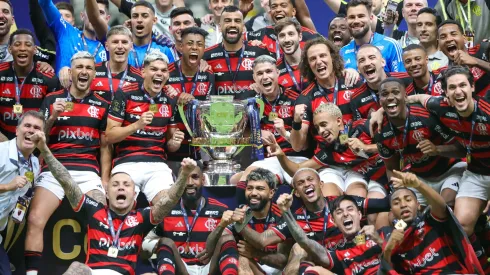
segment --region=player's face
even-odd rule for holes
[[[13,23],[14,17],[12,13],[9,5],[5,2],[0,2],[0,37],[2,37],[10,33],[11,27]]]
[[[396,82],[388,82],[382,84],[379,90],[379,95],[380,105],[384,108],[386,115],[390,118],[399,118],[403,111],[405,110],[406,106],[405,99],[406,101],[406,92],[403,86]]]
[[[274,23],[275,23],[280,20],[287,17],[295,17],[296,11],[292,4],[290,0],[271,0],[270,3],[270,10],[269,12]]]
[[[111,177],[111,178],[107,186],[107,198],[109,203],[109,207],[113,210],[118,213],[125,213],[133,207],[136,195],[134,182],[128,174],[120,173]]]
[[[349,27],[350,34],[356,39],[359,39],[365,36],[370,29],[371,19],[372,16],[364,5],[359,5],[355,7],[350,7],[347,12],[347,23]]]
[[[391,210],[393,214],[396,219],[401,219],[408,224],[409,224],[413,221],[417,214],[419,204],[418,203],[416,198],[411,191],[403,189],[396,191],[392,194],[391,201]]]
[[[134,36],[138,38],[144,38],[151,35],[153,26],[156,22],[157,19],[155,15],[152,10],[146,7],[142,6],[137,6],[131,9],[131,30]]]
[[[95,64],[93,60],[84,58],[85,59],[78,59],[73,61],[71,65],[71,73],[72,83],[78,91],[82,92],[86,92],[90,87],[91,83],[95,76]]]
[[[307,52],[307,61],[311,70],[317,79],[326,79],[330,77],[333,72],[333,67],[332,58],[328,49],[327,45],[323,44],[317,44],[310,47]]]
[[[437,43],[437,29],[436,18],[434,15],[427,13],[422,13],[417,17],[416,30],[417,36],[419,39],[421,43]]]
[[[42,131],[45,123],[41,120],[32,116],[26,116],[23,120],[21,125],[17,126],[16,131],[17,144],[21,150],[31,150],[35,149],[34,143],[30,141],[30,136],[32,136],[35,132]]]
[[[338,117],[334,117],[326,112],[322,112],[313,115],[313,120],[314,126],[318,133],[326,142],[330,144],[334,142],[338,138],[340,130],[343,130],[342,123],[342,118]]]
[[[453,61],[458,50],[465,50],[465,39],[463,35],[456,24],[446,24],[439,28],[438,30],[439,46],[442,52],[452,61]]]
[[[334,44],[339,47],[339,48],[344,46],[350,42],[351,38],[351,34],[350,34],[346,19],[344,18],[334,18],[330,24],[329,28],[328,37],[331,42],[332,40]]]
[[[265,63],[260,63],[255,66],[253,70],[253,76],[255,83],[257,83],[264,96],[268,96],[276,92],[278,88],[278,79],[279,73],[276,66],[267,62],[263,62]]]
[[[106,47],[110,55],[110,59],[118,63],[127,63],[128,59],[128,55],[130,51],[133,47],[132,38],[126,35],[122,34],[117,34],[110,36],[106,43]]]
[[[383,6],[383,0],[373,0],[372,3],[372,12],[374,15],[378,15],[380,12]]]
[[[173,0],[157,0],[154,2],[159,4],[159,6],[164,7],[169,7],[173,5]]]
[[[215,17],[220,17],[223,10],[225,6],[233,5],[233,1],[231,0],[209,0],[209,11],[210,9]]]
[[[144,86],[147,91],[157,95],[160,92],[167,81],[169,77],[168,64],[165,62],[160,60],[156,60],[145,66],[142,71],[142,74],[144,78]]]
[[[203,36],[198,34],[189,34],[185,36],[182,42],[182,47],[181,47],[183,55],[183,61],[190,67],[198,67],[203,56],[205,47],[205,40]]]
[[[339,206],[333,213],[333,219],[336,225],[344,236],[353,236],[359,232],[361,228],[360,225],[360,221],[362,217],[361,213],[353,202],[349,200],[342,200]]]
[[[33,62],[33,57],[36,51],[36,47],[32,36],[27,34],[18,34],[13,37],[13,43],[9,46],[9,50],[12,55],[15,62],[17,66],[22,67],[30,67]]]
[[[447,83],[446,96],[448,97],[449,103],[451,106],[455,107],[457,111],[461,113],[466,111],[473,103],[472,94],[475,89],[474,85],[471,86],[468,79],[465,75],[461,74],[458,74],[451,76],[447,79]]]
[[[195,26],[196,25],[194,19],[191,15],[187,14],[182,14],[173,18],[171,23],[170,30],[174,37],[175,41],[181,41],[181,33],[184,29]]]
[[[224,12],[221,17],[220,26],[221,30],[223,34],[223,38],[227,43],[231,44],[235,44],[239,42],[241,37],[243,34],[244,26],[243,17],[242,13],[237,11],[238,12]]]
[[[68,10],[64,9],[60,9],[59,11],[61,14],[64,20],[69,23],[69,24],[73,26],[75,24],[75,20],[73,14]]]
[[[191,173],[188,177],[186,188],[183,194],[183,199],[187,201],[191,201],[194,202],[198,200],[202,195],[202,187],[204,183],[204,177],[199,167],[196,167]]]
[[[403,59],[404,65],[408,74],[413,78],[420,78],[426,75],[428,71],[428,58],[425,52],[421,49],[416,49],[403,53]]]
[[[417,21],[417,15],[419,10],[427,6],[427,4],[423,1],[425,0],[405,0],[404,3],[402,10],[402,14],[404,18],[407,22],[409,24],[415,24]]]
[[[322,188],[322,184],[320,180],[319,176],[312,171],[305,170],[298,173],[294,176],[294,189],[295,195],[301,199],[304,203],[308,202],[309,203],[314,203],[323,198],[321,188]]]
[[[110,16],[107,12],[106,8],[107,7],[103,4],[98,3],[97,6],[98,4],[99,15],[103,21],[104,20],[107,24],[109,22]],[[85,29],[86,29],[91,32],[94,32],[94,29],[87,16],[86,11],[82,11],[84,12],[81,12],[81,18],[84,24]]]
[[[286,55],[291,55],[295,53],[299,48],[300,44],[300,42],[302,39],[302,34],[298,33],[298,32],[294,26],[295,25],[291,25],[284,27],[278,35],[277,38],[279,42],[281,48]]]
[[[384,73],[385,60],[382,57],[380,53],[377,49],[371,47],[367,47],[359,50],[357,56],[357,62],[358,68],[361,74],[368,83],[376,83],[380,81]]]
[[[248,204],[252,211],[259,211],[263,210],[267,203],[271,201],[274,194],[274,190],[271,190],[266,182],[262,180],[260,181],[255,181],[251,180],[247,182],[247,186],[245,190],[245,194]]]

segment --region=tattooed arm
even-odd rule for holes
[[[245,227],[240,233],[247,241],[249,243],[256,248],[261,250],[270,245],[273,245],[279,243],[283,241],[273,230],[269,229],[261,233],[259,233],[256,231],[248,227]]]
[[[269,253],[263,252],[263,255],[259,256],[259,259],[262,263],[280,270],[283,270],[287,264],[289,256],[289,251],[291,250],[292,246],[292,242],[290,241],[286,241],[278,244],[278,249],[276,253]]]
[[[223,213],[220,222],[216,228],[208,235],[206,242],[206,249],[205,247],[206,252],[213,253],[220,238],[223,234],[224,233],[226,234],[225,230],[227,226],[231,224],[233,221],[232,222],[233,211],[229,210],[228,210],[224,212]]]
[[[46,144],[46,140],[44,132],[39,131],[32,135],[30,139],[36,146],[39,149],[44,160],[47,164],[50,171],[62,187],[72,207],[72,208],[76,208],[83,196],[83,193],[76,182],[72,179],[68,171],[53,155]]]
[[[151,207],[151,211],[152,215],[154,221],[158,222],[162,221],[165,216],[169,213],[176,204],[181,197],[185,189],[186,184],[189,174],[194,170],[197,165],[195,161],[189,158],[185,158],[181,163],[182,169],[176,181],[169,190],[166,190],[163,195],[155,205]]]

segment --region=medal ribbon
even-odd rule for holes
[[[81,37],[83,42],[84,48],[84,50],[90,53],[88,48],[88,44],[87,43],[84,35],[82,33],[82,37]],[[102,45],[100,42],[99,42],[93,54],[90,54],[94,57],[96,57],[97,54],[99,50]]]
[[[467,152],[467,155],[470,156],[471,154],[471,147],[474,130],[474,129],[476,122],[477,112],[478,106],[477,102],[474,102],[474,110],[472,114],[471,123],[471,130],[469,139],[469,143],[467,145],[465,141],[464,144],[466,148]],[[458,121],[461,126],[461,122],[459,120],[459,115],[458,117]]]
[[[401,162],[404,161],[404,157],[403,154],[405,146],[407,139],[407,135],[409,131],[409,122],[410,110],[407,105],[407,115],[403,132],[403,137],[401,147],[399,143],[398,145],[398,149],[400,156],[400,160]],[[394,134],[395,132],[394,128],[391,122],[389,120],[389,124],[391,129]],[[397,140],[397,136],[395,136],[395,140]],[[400,169],[403,169],[403,167],[400,167]]]
[[[242,47],[240,55],[238,60],[236,69],[234,73],[233,72],[231,67],[231,63],[230,58],[228,51],[224,50],[224,53],[225,59],[229,73],[232,75],[232,84],[235,90],[236,90],[236,80],[242,61],[244,56],[245,46],[245,41]]]
[[[114,98],[113,81],[112,73],[111,73],[109,61],[106,62],[106,63],[108,78],[108,82],[111,94],[112,99]],[[126,68],[121,79],[120,80],[118,87],[118,89],[121,89],[124,83],[128,72],[128,68],[126,66]]]
[[[325,240],[327,228],[329,213],[328,201],[326,201],[325,204],[324,212],[323,231],[322,244],[325,248]],[[303,214],[305,218],[305,220],[308,226],[312,231],[313,233],[314,231],[314,230],[309,221],[307,215],[305,208],[303,208]]]
[[[291,67],[288,63],[286,59],[284,59],[284,62],[289,75],[298,91],[302,91],[303,78],[304,77],[300,76],[300,83],[298,83],[296,79],[293,71]]]
[[[34,64],[33,66],[27,75],[23,80],[19,88],[18,81],[19,83],[17,75],[13,66],[12,65],[12,69],[14,73],[14,82],[16,94],[16,104],[20,104],[20,102],[22,90],[26,80],[30,75],[34,69]]]
[[[186,244],[189,245],[190,240],[191,236],[191,233],[198,219],[200,212],[202,209],[205,203],[205,202],[204,198],[202,198],[198,207],[196,210],[196,213],[192,222],[192,225],[189,225],[189,222],[187,212],[184,206],[182,198],[180,201],[180,205],[182,212],[184,220],[186,226],[187,234]]]
[[[472,33],[473,31],[471,20],[471,0],[467,2],[467,14],[466,14],[462,5],[460,2],[461,1],[456,1],[457,8],[458,12],[458,16],[461,24],[461,26],[468,28]]]
[[[108,218],[108,222],[110,230],[111,235],[113,240],[112,242],[112,246],[118,249],[119,249],[120,240],[119,239],[120,233],[123,226],[129,214],[125,217],[125,218],[121,223],[117,231],[117,233],[115,233],[114,229],[113,220],[109,209],[107,209]]]
[[[336,106],[337,104],[337,99],[339,88],[339,83],[337,77],[334,85],[333,102]],[[324,89],[317,83],[317,86],[321,93],[322,92],[324,94],[326,99],[330,102],[330,99],[329,101],[328,96]]]
[[[182,72],[181,60],[180,62],[179,60],[179,68],[178,66],[180,76],[180,80],[182,91],[182,93],[188,93],[186,92],[185,83],[185,77]],[[199,73],[199,69],[194,76],[192,82],[192,86],[191,90],[189,94],[191,94],[193,97],[195,92],[197,84],[197,80]]]
[[[269,225],[269,221],[271,216],[271,208],[270,208],[264,224],[264,229],[263,231],[267,230]],[[257,231],[255,226],[255,222],[254,224],[253,217],[249,222],[254,231]]]
[[[140,66],[140,64],[139,60],[138,55],[135,49],[133,49],[133,56],[135,60],[136,66],[138,68],[142,67],[143,63],[142,62]],[[143,58],[143,62],[144,62],[144,59],[149,52],[150,52],[151,48],[151,46],[152,42],[150,42],[147,47],[145,54]]]

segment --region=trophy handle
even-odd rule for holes
[[[183,109],[184,105],[182,104],[178,104],[178,110],[183,122],[183,123],[191,137],[194,137],[194,134],[188,123],[185,113]]]
[[[259,106],[259,120],[261,120],[264,116],[264,111],[265,105],[262,99],[260,98],[256,98],[256,104],[260,105]]]

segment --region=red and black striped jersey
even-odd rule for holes
[[[354,90],[352,92],[350,103],[351,112],[352,112],[354,120],[363,119],[367,119],[370,113],[379,109],[380,108],[378,91],[370,88],[367,83],[363,83],[361,86]],[[394,77],[402,79],[405,84],[406,88],[406,93],[409,94],[413,92],[412,78],[408,74],[404,72],[391,72],[387,73],[387,77]]]
[[[179,127],[180,119],[177,108],[177,97],[171,98],[163,91],[153,98],[136,82],[117,91],[115,96],[112,102],[108,118],[121,123],[123,127],[130,125],[137,121],[144,112],[148,112],[152,101],[157,105],[158,112],[154,113],[153,121],[143,129],[135,132],[122,141],[115,145],[115,149],[116,155],[114,159],[114,166],[122,163],[131,162],[164,162],[166,159],[166,135],[169,127]]]
[[[451,135],[455,136],[456,140],[466,149],[470,144],[470,137],[472,138],[471,147],[471,160],[468,164],[468,170],[475,173],[485,175],[490,175],[490,140],[489,136],[490,122],[490,105],[489,100],[483,97],[475,97],[477,107],[475,115],[471,115],[465,118],[460,116],[454,107],[449,106],[445,101],[443,97],[432,97],[423,104],[429,111],[437,116],[442,124],[448,128]],[[472,132],[472,120],[475,116],[475,124]]]
[[[447,128],[440,122],[438,118],[431,114],[422,106],[418,104],[408,105],[408,121],[406,124],[409,130],[405,130],[405,125],[398,127],[391,124],[385,114],[381,132],[375,134],[375,138],[380,156],[384,159],[390,159],[396,154],[403,155],[404,165],[411,164],[410,171],[423,178],[428,178],[437,177],[443,174],[459,160],[438,155],[432,156],[423,153],[417,147],[418,143],[424,140],[430,140],[435,146],[448,144],[453,142],[453,137]]]
[[[95,93],[91,91],[82,99],[78,100],[71,96],[71,99],[74,104],[73,110],[68,111],[66,110],[59,115],[49,133],[49,140],[48,145],[53,154],[68,170],[81,171],[91,171],[99,174],[99,170],[98,155],[102,136],[106,128],[107,116],[110,103]],[[50,117],[53,109],[53,104],[59,99],[68,100],[69,91],[65,89],[59,91],[53,92],[47,95],[41,107],[41,112],[43,112],[46,120]],[[48,166],[44,163],[42,167],[42,171],[48,171]]]
[[[110,81],[108,76],[109,72],[107,67],[108,61],[96,64],[96,74],[91,84],[91,90],[98,94],[108,101],[111,102],[114,96],[120,85],[122,87],[127,86],[133,83],[142,83],[143,80],[139,69],[132,66],[128,64],[127,72],[122,84],[121,85],[121,80],[125,73],[124,71],[117,74],[112,73],[112,91],[109,81]]]
[[[228,52],[229,56],[229,68],[224,48],[222,42],[206,49],[203,58],[211,66],[215,76],[215,94],[220,95],[237,95],[248,89],[250,85],[254,83],[253,76],[253,63],[256,58],[262,55],[275,56],[272,52],[268,51],[264,46],[253,46],[250,42],[244,41],[244,47],[236,52]]]
[[[367,154],[369,158],[364,158],[355,154],[347,145],[342,145],[338,139],[332,144],[328,144],[323,141],[318,143],[313,159],[319,164],[326,167],[332,165],[345,167],[361,174],[369,181],[369,179],[378,181],[382,184],[385,184],[386,180],[385,174],[386,170],[382,160],[378,154]],[[356,138],[368,145],[373,143],[369,131],[369,121],[365,120],[358,120],[351,125],[348,136],[351,138]]]
[[[53,73],[44,73],[40,72],[38,64],[34,64],[36,68],[31,71],[27,77],[23,78],[18,78],[18,86],[20,90],[20,103],[23,107],[23,112],[31,110],[39,110],[46,95],[51,92],[61,89],[58,79]],[[0,130],[9,140],[15,137],[16,128],[20,115],[13,113],[13,105],[17,104],[16,95],[15,74],[12,62],[0,63]]]
[[[214,75],[211,69],[205,72],[199,72],[199,70],[195,76],[188,77],[180,74],[180,61],[169,64],[169,79],[167,84],[171,86],[178,91],[179,95],[184,92],[188,94],[192,94],[197,100],[207,100],[210,95],[214,93]],[[189,145],[189,141],[191,138],[184,124],[179,124],[179,128],[185,135],[185,137],[181,144],[180,148],[175,152],[168,152],[168,160],[175,161],[180,161],[186,157],[191,157],[195,159],[200,159],[199,147],[193,147]],[[180,113],[178,115],[180,118]]]
[[[251,41],[256,40],[260,41],[267,46],[267,47],[271,52],[275,53],[275,58],[279,59],[281,54],[283,53],[277,40],[277,37],[274,30],[274,26],[268,26],[257,31],[247,32],[245,39]],[[307,41],[316,38],[323,37],[318,33],[305,27],[302,27],[302,39],[300,42],[300,46],[302,49]]]
[[[440,96],[445,95],[445,94],[442,88],[441,79],[441,75],[436,72],[429,72],[430,75],[429,84],[422,88],[420,88],[416,87],[415,82],[411,83],[412,88],[407,88],[407,96],[415,94],[427,94],[433,96]],[[428,90],[430,86],[430,93]]]
[[[354,275],[354,274],[365,275],[376,275],[379,268],[382,249],[377,243],[372,240],[366,240],[365,244],[357,245],[351,241],[347,242],[343,249],[338,249],[335,251],[328,251],[327,255],[330,261],[330,265],[328,269],[337,274]],[[383,240],[388,240],[391,234],[392,228],[384,227],[377,231],[378,233]]]
[[[393,250],[391,259],[394,269],[401,274],[417,274],[421,275],[436,274],[465,274],[474,273],[467,270],[464,264],[464,259],[460,259],[455,251],[456,243],[451,234],[450,226],[447,220],[442,220],[434,216],[429,211],[424,215],[420,215],[415,218],[411,225],[405,231],[403,241]]]
[[[292,90],[301,95],[302,90],[309,85],[309,81],[302,76],[301,77],[300,67],[299,65],[289,66],[285,58],[283,57],[277,61],[276,65],[279,72],[279,76],[278,81],[279,85]],[[289,73],[287,65],[291,70],[291,74]],[[294,76],[294,81],[292,77],[292,76]],[[297,88],[296,84],[299,86]]]
[[[196,222],[190,234],[189,247],[188,252],[186,252],[186,242],[188,235],[186,224],[182,208],[179,202],[156,228],[155,226],[154,232],[157,236],[169,238],[173,240],[180,254],[182,259],[186,264],[193,265],[203,265],[196,257],[196,255],[205,249],[207,237],[217,226],[221,219],[223,212],[227,210],[227,206],[212,198],[204,198],[204,205],[200,211]],[[187,212],[189,228],[193,225],[196,210],[184,209]]]
[[[124,275],[135,275],[135,270],[143,239],[146,235],[158,222],[153,220],[152,212],[150,208],[132,210],[128,214],[121,216],[110,210],[105,206],[84,194],[77,207],[73,210],[82,214],[87,226],[87,256],[85,264],[94,270],[101,269],[109,269]],[[114,232],[123,224],[120,232],[117,258],[109,257],[108,254],[109,247],[113,246],[113,241],[108,220],[108,211],[110,211],[113,220]]]

